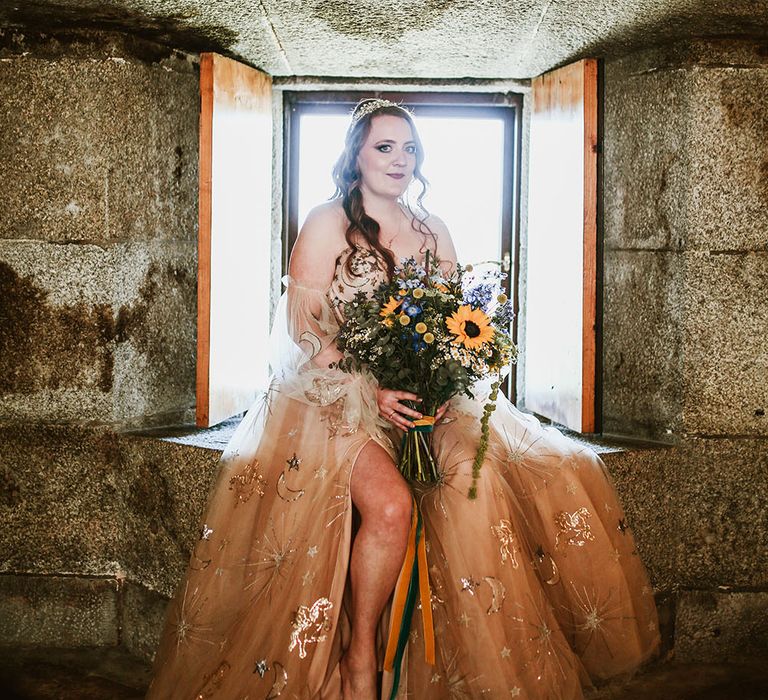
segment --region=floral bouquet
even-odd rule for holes
[[[509,335],[512,312],[511,303],[501,291],[501,281],[505,276],[498,270],[476,274],[471,266],[459,267],[448,277],[428,253],[423,267],[412,258],[402,260],[390,282],[381,285],[371,297],[361,292],[344,306],[345,320],[337,337],[337,345],[344,356],[338,366],[347,372],[368,370],[384,388],[413,392],[423,399],[419,406],[404,401],[423,415],[403,438],[399,469],[407,480],[425,483],[435,482],[440,477],[431,450],[431,434],[437,409],[450,398],[462,393],[473,399],[472,386],[477,380],[495,377],[481,423],[481,440],[473,466],[473,480],[469,498],[476,497],[476,482],[487,446],[489,417],[494,409],[500,380],[516,357],[516,349]]]

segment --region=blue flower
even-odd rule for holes
[[[463,295],[464,302],[471,305],[476,308],[480,308],[485,311],[497,294],[497,285],[490,283],[482,283],[468,289],[464,290]]]
[[[407,315],[412,318],[418,315],[422,312],[422,308],[416,305],[409,305],[405,306],[404,310]]]

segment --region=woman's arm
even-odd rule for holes
[[[328,325],[334,323],[333,315],[326,293],[333,280],[336,257],[345,244],[343,219],[340,215],[341,210],[337,203],[332,202],[318,206],[311,210],[300,232],[290,257],[289,270],[291,282],[288,288],[288,330],[293,339],[317,367],[326,367],[342,357],[335,345],[335,334],[330,333]]]
[[[327,290],[330,286],[333,278],[336,255],[345,247],[343,212],[337,202],[330,202],[316,207],[310,211],[300,231],[290,257],[289,276],[299,284],[309,288]]]

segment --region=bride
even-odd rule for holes
[[[168,611],[148,698],[251,700],[276,698],[376,700],[377,679],[389,626],[388,603],[401,570],[411,523],[412,491],[395,466],[397,437],[422,416],[401,402],[420,397],[379,387],[369,375],[348,375],[333,366],[341,356],[334,343],[345,302],[361,291],[369,293],[389,277],[400,258],[436,255],[448,271],[457,263],[454,248],[444,222],[403,205],[402,198],[413,178],[421,181],[422,147],[410,113],[385,99],[361,101],[353,112],[343,152],[334,169],[337,197],[310,212],[292,253],[286,291],[278,307],[271,340],[273,377],[270,387],[244,418],[224,453],[187,572]],[[484,397],[454,399],[438,411],[432,446],[441,471],[438,483],[418,490],[426,543],[435,644],[434,665],[426,663],[421,609],[416,609],[396,688],[391,673],[384,673],[382,697],[577,699],[592,681],[630,672],[653,654],[659,644],[656,610],[648,580],[605,466],[594,453],[519,411],[501,395],[491,419],[490,438],[475,500],[468,499]]]

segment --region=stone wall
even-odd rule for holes
[[[0,30],[0,345],[0,420],[142,425],[178,422],[194,404],[196,281],[198,75],[194,61],[161,46],[122,35],[98,33],[28,36]]]
[[[768,355],[764,346],[768,315],[764,289],[768,288],[768,141],[768,106],[764,98],[768,84],[768,51],[764,42],[704,41],[649,50],[605,63],[605,180],[604,431],[674,442],[691,436],[768,437]]]
[[[179,423],[194,401],[198,85],[195,63],[183,55],[125,36],[94,34],[31,38],[0,32],[0,335],[0,515],[5,526],[0,541],[0,645],[121,645],[146,659],[152,655],[165,604],[185,565],[220,452],[117,433],[126,426]],[[768,51],[750,42],[696,42],[605,61],[605,176],[604,423],[607,432],[668,442],[670,447],[616,451],[605,455],[661,603],[663,630],[679,659],[725,660],[768,650],[768,484],[768,425],[765,417],[768,357],[761,345],[768,326],[765,290],[768,286],[768,219],[763,208],[768,192],[768,106],[762,98],[768,79]]]
[[[670,603],[676,657],[685,660],[735,660],[744,655],[764,655],[768,645],[768,480],[768,353],[764,347],[768,324],[768,211],[768,104],[764,98],[768,84],[768,52],[763,41],[698,41],[647,50],[605,63],[604,216],[604,432],[676,444],[673,449],[631,452],[608,462],[615,473],[655,586]]]

